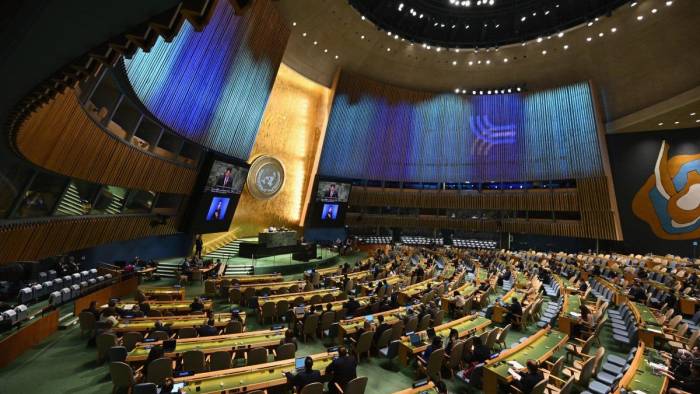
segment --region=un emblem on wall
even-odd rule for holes
[[[284,167],[280,161],[273,157],[269,156],[260,156],[254,160],[249,171],[247,181],[248,189],[253,196],[258,199],[269,199],[275,196],[283,187],[285,179],[285,174]]]

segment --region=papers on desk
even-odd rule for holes
[[[668,369],[668,367],[666,365],[657,363],[649,362],[649,366],[650,366],[655,370],[663,371],[667,371]]]
[[[516,369],[521,369],[525,368],[523,365],[518,362],[513,360],[514,361],[507,361],[507,364]]]
[[[521,379],[521,375],[513,369],[509,367],[508,372],[514,379],[519,381]]]
[[[630,393],[637,394],[645,394],[647,393],[641,390],[635,390]]]
[[[655,328],[651,328],[647,327],[646,330],[651,332],[658,333],[663,333],[663,331],[659,329]]]
[[[581,317],[581,313],[572,311],[568,313],[570,314],[570,315],[574,317],[579,318]]]

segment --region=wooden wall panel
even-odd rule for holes
[[[58,310],[54,310],[28,324],[16,332],[0,341],[0,369],[8,365],[23,353],[39,343],[58,330]],[[31,392],[31,390],[26,391]]]
[[[347,215],[347,224],[354,227],[389,227],[451,229],[478,232],[495,232],[528,233],[555,236],[620,240],[616,228],[616,214],[608,198],[608,183],[605,177],[578,179],[576,189],[548,189],[521,191],[494,191],[472,192],[445,190],[421,190],[407,189],[403,190],[366,187],[353,187],[348,204],[355,206],[456,209],[475,210],[545,211],[564,212],[578,212],[581,220],[505,219],[500,221],[475,219],[451,219],[444,216],[425,216],[373,215],[352,213]]]
[[[45,222],[21,224],[9,224],[0,226],[0,263],[24,260],[36,260],[75,250],[82,249],[110,242],[140,238],[158,235],[169,235],[177,233],[175,219],[169,218],[164,225],[151,226],[154,216],[126,216],[102,217],[54,218]]]
[[[517,210],[545,211],[550,210],[573,212],[578,211],[578,202],[576,190],[541,190],[522,192],[507,191],[499,192],[486,191],[482,193],[447,190],[420,190],[407,189],[401,190],[366,187],[353,187],[349,201],[350,205],[431,208],[464,209]]]
[[[113,284],[105,288],[100,289],[77,299],[74,302],[74,315],[77,316],[84,309],[88,308],[92,301],[96,301],[98,305],[106,304],[111,298],[122,298],[135,292],[138,286],[138,276],[134,276],[130,278]]]
[[[69,89],[55,97],[52,101],[40,108],[25,120],[16,136],[16,145],[21,154],[30,161],[41,167],[60,174],[97,183],[138,189],[181,194],[189,194],[197,176],[197,170],[176,164],[151,155],[112,136],[98,126],[87,114],[80,105],[73,89]]]

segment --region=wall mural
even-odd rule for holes
[[[696,238],[700,236],[700,154],[688,155],[678,155],[668,159],[669,145],[664,139],[660,147],[653,173],[635,195],[632,204],[633,211],[636,216],[646,222],[657,237],[670,240],[683,240]]]

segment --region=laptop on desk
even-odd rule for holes
[[[303,371],[305,367],[305,357],[298,357],[296,358],[295,359],[295,370],[297,373]]]
[[[413,347],[418,347],[424,345],[424,343],[421,338],[419,334],[413,333],[409,335],[410,342]]]

